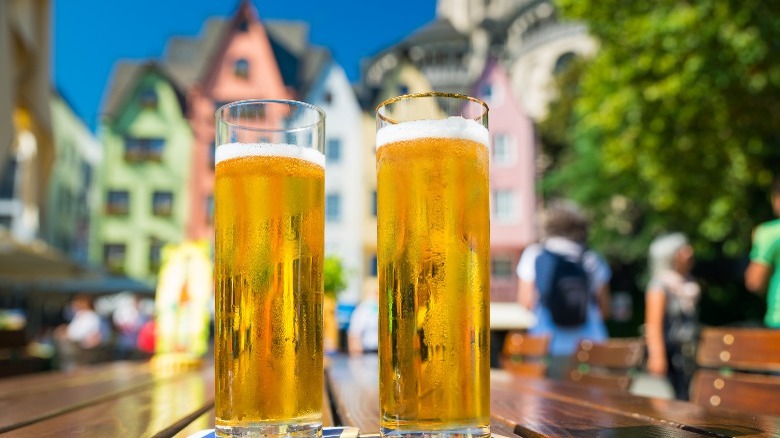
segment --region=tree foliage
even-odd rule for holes
[[[744,252],[749,244],[752,226],[771,217],[766,192],[773,176],[780,173],[780,10],[776,3],[759,0],[708,0],[641,2],[625,2],[618,0],[556,0],[562,16],[586,23],[600,47],[595,57],[559,79],[560,97],[541,126],[544,148],[553,159],[545,186],[548,193],[562,194],[578,201],[594,215],[593,243],[611,255],[632,259],[641,256],[650,238],[663,231],[678,230],[688,233],[701,249],[734,255]]]
[[[324,258],[324,290],[326,295],[336,298],[340,292],[346,289],[347,285],[347,276],[348,274],[340,258],[336,256],[329,255]]]

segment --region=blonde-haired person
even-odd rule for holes
[[[649,255],[651,278],[646,291],[645,332],[648,350],[647,370],[654,375],[667,377],[674,388],[676,399],[688,400],[691,376],[695,368],[695,350],[698,334],[698,313],[697,308],[701,293],[699,284],[692,278],[691,273],[694,262],[694,252],[686,236],[681,233],[673,233],[657,237],[650,246]]]

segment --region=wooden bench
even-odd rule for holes
[[[691,387],[692,392],[691,401],[700,405],[722,407],[748,412],[760,413],[780,416],[780,375],[770,375],[758,374],[754,372],[780,373],[780,330],[709,327],[702,330],[697,355],[697,363],[701,368],[694,375]]]
[[[547,364],[546,359],[550,337],[548,336],[535,336],[526,334],[519,332],[509,332],[506,337],[501,351],[500,360],[501,367],[511,373],[519,375],[538,377],[544,377],[547,370]]]
[[[643,340],[636,338],[628,338],[622,339],[616,338],[598,343],[588,340],[582,340],[572,358],[573,365],[567,374],[568,378],[572,381],[622,391],[627,391],[632,381],[635,370],[641,365],[644,358],[645,345]]]

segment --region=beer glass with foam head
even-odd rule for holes
[[[217,109],[215,188],[215,281],[216,304],[215,327],[216,429],[218,436],[316,436],[321,430],[323,374],[323,342],[324,162],[325,114],[320,108],[301,102],[256,100],[231,103]]]
[[[383,435],[400,436],[489,436],[489,158],[488,107],[484,102],[467,96],[439,93],[399,96],[384,102],[377,109],[378,270],[380,293],[380,336],[379,340],[381,429]]]

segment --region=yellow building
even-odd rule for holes
[[[54,157],[50,111],[50,0],[5,0],[0,2],[0,84],[0,161],[0,226],[6,228],[17,241],[32,242],[39,235]]]
[[[364,259],[366,263],[363,272],[363,289],[364,295],[377,281],[377,242],[376,193],[377,183],[376,174],[375,109],[378,104],[390,98],[405,94],[423,93],[432,91],[430,84],[423,74],[409,62],[403,59],[398,61],[393,69],[368,103],[362,124],[366,146],[370,151],[365,157],[364,173],[366,204],[366,214],[364,232]]]

